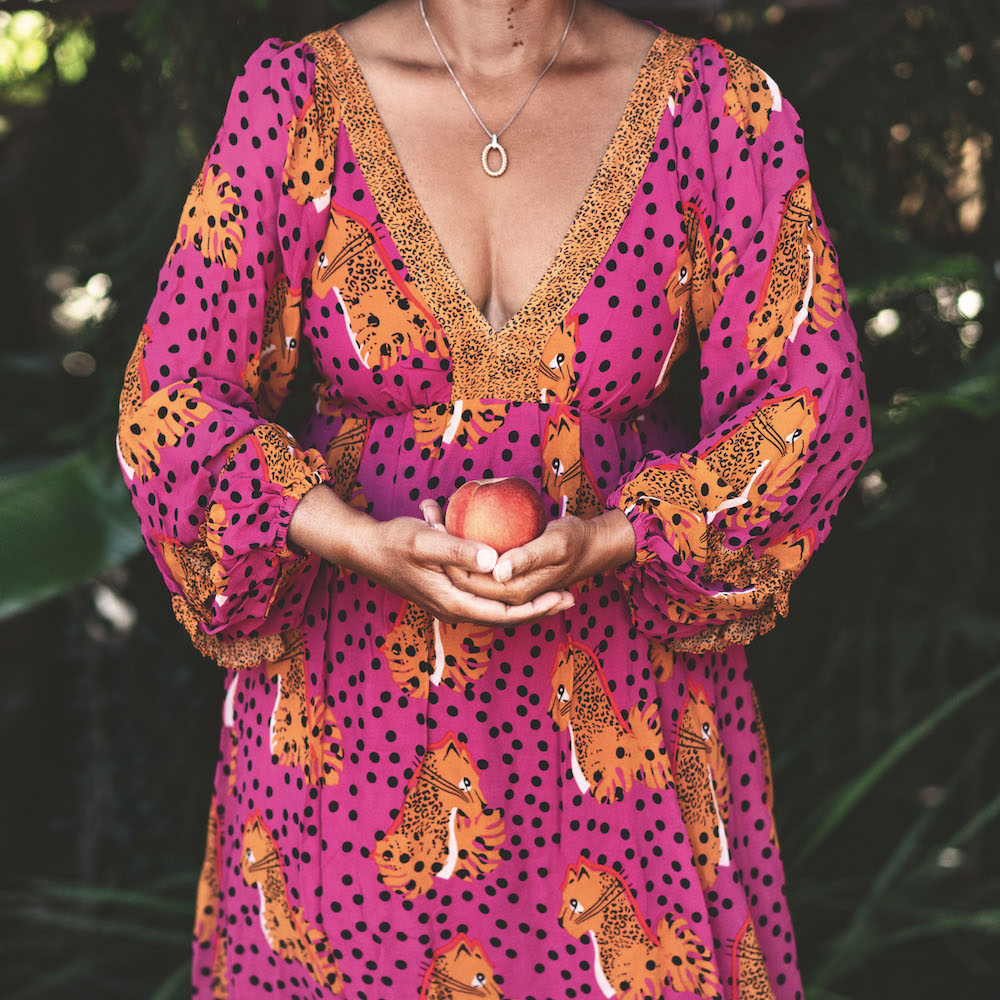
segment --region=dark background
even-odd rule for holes
[[[872,398],[875,451],[843,505],[833,534],[791,590],[791,616],[747,649],[772,747],[778,824],[808,1000],[992,995],[1000,978],[1000,752],[1000,604],[997,573],[1000,436],[1000,229],[997,128],[1000,117],[1000,5],[993,0],[637,3],[627,7],[680,34],[711,36],[766,69],[801,114],[813,182],[840,256]],[[0,375],[4,412],[0,427],[0,725],[4,766],[0,908],[3,993],[8,998],[166,998],[187,996],[190,935],[220,721],[222,672],[195,652],[171,613],[167,591],[144,547],[113,453],[118,399],[124,372],[188,190],[218,125],[232,80],[256,45],[272,34],[295,40],[367,5],[313,0],[28,0],[0,5]],[[306,406],[301,376],[288,406]]]

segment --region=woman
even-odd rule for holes
[[[125,379],[117,448],[146,539],[194,645],[225,668],[222,736],[193,936],[196,997],[612,997],[802,997],[773,810],[769,751],[743,647],[788,613],[788,589],[829,532],[839,504],[872,449],[864,374],[836,256],[810,182],[798,115],[768,73],[711,39],[678,36],[588,0],[391,0],[358,18],[293,43],[269,38],[249,59],[189,198]],[[504,553],[444,530],[443,505],[463,481],[507,476],[537,485],[551,519],[538,539]],[[278,420],[305,339],[319,371],[311,417],[291,434]],[[700,428],[687,430],[670,376],[686,370],[701,386]]]

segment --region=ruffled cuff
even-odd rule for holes
[[[269,620],[273,606],[294,586],[297,591],[308,591],[322,561],[320,555],[289,547],[287,532],[295,508],[304,495],[315,486],[330,480],[332,473],[321,454],[315,449],[302,450],[289,439],[281,444],[286,453],[280,456],[280,466],[275,469],[273,430],[259,436],[256,431],[232,453],[223,468],[206,519],[205,542],[211,562],[212,615],[202,630],[209,635],[228,629],[238,638],[258,629],[268,620],[268,632],[280,630],[293,610],[280,614],[276,623]],[[266,480],[253,452],[263,444],[268,457],[267,469],[273,478]]]
[[[744,644],[774,628],[778,617],[788,617],[788,591],[802,566],[785,570],[775,554],[754,555],[748,543],[734,549],[725,544],[725,531],[706,527],[707,559],[693,568],[674,550],[665,537],[658,513],[636,504],[621,504],[625,481],[607,498],[607,509],[620,508],[629,518],[636,536],[636,556],[615,571],[622,586],[635,628],[652,640],[661,642],[670,649],[692,653],[721,652],[734,644]]]

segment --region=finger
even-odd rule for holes
[[[448,564],[462,568],[471,572],[488,573],[493,569],[497,556],[496,550],[489,546],[471,539],[464,539],[448,533],[443,525],[434,524],[434,532],[418,532],[416,538],[417,551],[419,558],[439,566]]]
[[[459,592],[459,596],[451,606],[456,614],[464,620],[473,620],[501,627],[517,625],[549,614],[558,612],[572,606],[574,596],[566,591],[550,591],[538,596],[531,601],[518,605],[511,605]]]
[[[562,574],[548,567],[519,576],[507,583],[497,583],[492,574],[477,572],[470,572],[464,569],[444,564],[440,567],[454,586],[469,593],[492,600],[498,600],[510,605],[519,605],[527,602],[544,593],[556,590],[558,581]]]
[[[499,557],[493,569],[493,578],[499,583],[505,583],[514,577],[563,563],[566,555],[566,539],[564,534],[558,530],[546,531],[526,544],[506,551]],[[558,522],[548,522],[553,525]]]
[[[440,525],[444,528],[444,518],[440,507],[436,500],[432,498],[424,498],[419,505],[424,517],[425,521],[432,526]]]

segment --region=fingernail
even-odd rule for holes
[[[480,569],[484,572],[488,572],[494,567],[497,556],[493,550],[486,548],[480,548],[477,554],[477,563]]]
[[[494,570],[494,577],[497,583],[505,583],[512,577],[512,569],[511,565],[508,561],[507,563],[498,563]]]

